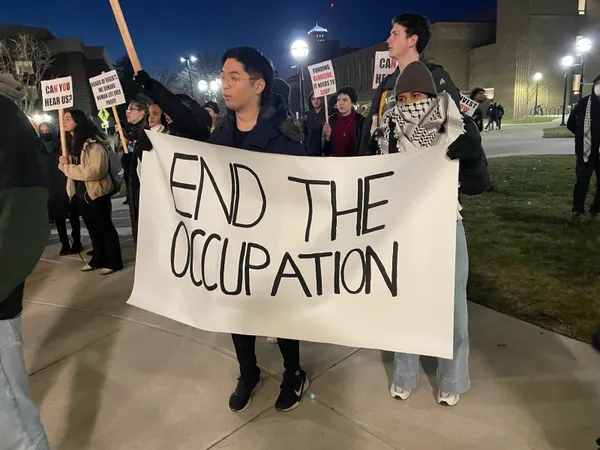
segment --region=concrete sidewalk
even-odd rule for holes
[[[278,348],[258,338],[257,352],[266,380],[250,408],[240,415],[228,410],[228,398],[236,382],[238,371],[230,336],[199,331],[126,305],[133,281],[133,249],[130,240],[122,237],[127,269],[108,277],[78,271],[82,262],[75,257],[57,258],[58,244],[51,245],[28,281],[23,319],[25,344],[32,396],[41,406],[42,418],[53,448],[63,450],[199,450],[203,449],[294,450],[475,449],[565,449],[574,450],[595,449],[593,443],[600,435],[600,357],[586,345],[543,330],[476,305],[470,305],[471,361],[472,390],[453,408],[437,406],[434,396],[435,365],[427,358],[420,386],[406,402],[392,400],[388,392],[392,373],[392,355],[376,351],[307,343],[301,344],[302,365],[313,381],[302,406],[290,413],[276,413],[273,408],[283,370]],[[398,326],[402,326],[402,315],[398,310]]]

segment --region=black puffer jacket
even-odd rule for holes
[[[323,126],[325,122],[325,108],[322,103],[321,108],[317,113],[312,104],[313,93],[311,93],[308,98],[308,111],[305,113],[303,123],[303,131],[305,138],[305,146],[309,155],[314,156],[321,156]]]
[[[591,111],[591,123],[592,145],[592,152],[598,152],[600,145],[600,99],[593,92],[591,96],[587,96],[581,99],[572,111],[568,119],[567,127],[575,136],[575,155],[582,157],[584,148],[584,134],[585,118],[588,101],[592,98]]]

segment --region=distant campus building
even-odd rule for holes
[[[568,75],[568,103],[576,101],[579,95],[579,83],[581,75],[581,59],[576,53],[574,48],[578,37],[590,38],[594,45],[585,59],[584,96],[589,93],[593,80],[600,72],[600,0],[497,0],[496,21],[439,22],[432,25],[432,39],[425,53],[425,58],[445,67],[460,90],[466,94],[476,87],[481,87],[503,105],[508,116],[521,117],[532,113],[535,101],[535,83],[532,76],[539,71],[543,76],[539,88],[539,102],[544,113],[557,114],[561,112],[565,79],[565,69],[559,64],[563,56],[572,55],[578,64],[571,68]],[[388,49],[384,41],[370,47],[346,54],[333,59],[338,86],[352,86],[358,91],[360,105],[369,103],[373,94],[372,86],[375,52]],[[306,92],[310,92],[310,79],[305,71]],[[297,88],[297,74],[289,80]]]
[[[48,79],[70,75],[73,79],[74,95],[74,105],[78,108],[95,117],[97,112],[88,79],[99,74],[104,71],[112,70],[113,63],[104,47],[92,47],[86,46],[77,38],[57,38],[48,30],[44,28],[16,25],[0,24],[0,39],[11,39],[20,34],[30,35],[39,41],[46,43],[53,55],[54,61],[52,65],[46,72],[44,79]]]

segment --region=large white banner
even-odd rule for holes
[[[457,210],[458,163],[447,160],[445,148],[435,147],[419,152],[356,158],[316,158],[266,154],[211,145],[157,133],[148,132],[155,150],[144,154],[135,282],[129,303],[203,330],[279,337],[452,358],[455,237]]]

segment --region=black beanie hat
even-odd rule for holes
[[[401,94],[409,92],[418,92],[435,97],[437,94],[437,90],[433,78],[429,69],[424,64],[419,61],[415,61],[408,65],[402,72],[396,81],[395,90],[395,96],[396,98]]]
[[[358,100],[358,96],[357,93],[354,88],[350,87],[344,87],[340,89],[339,89],[336,95],[336,99],[340,94],[345,94],[349,96],[351,100],[352,104],[356,104]]]
[[[212,110],[216,115],[220,115],[220,109],[217,103],[213,101],[208,101],[204,104],[204,108],[208,108]]]

